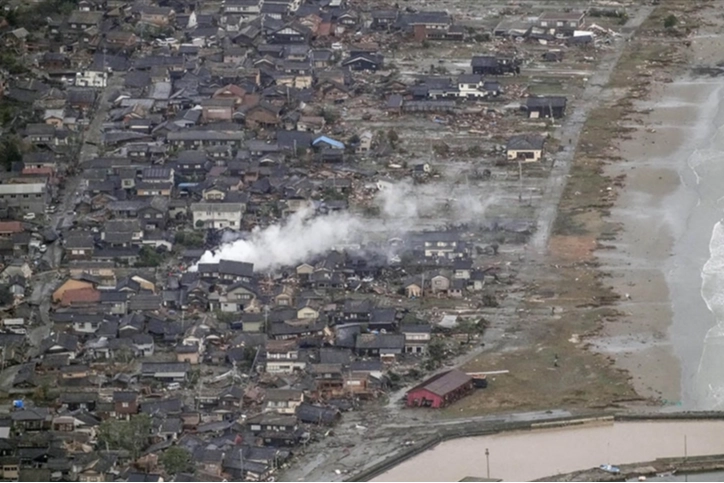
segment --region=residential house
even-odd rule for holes
[[[469,259],[458,259],[453,262],[453,278],[458,279],[467,280],[471,278],[473,261]]]
[[[520,61],[515,58],[493,55],[477,55],[472,57],[471,64],[473,74],[488,76],[499,76],[507,74],[520,74]]]
[[[565,114],[567,103],[567,98],[563,96],[534,96],[527,98],[524,108],[528,114],[529,118],[533,119],[544,118],[557,118],[559,119],[565,116]]]
[[[2,221],[0,224],[0,239],[11,239],[14,235],[18,233],[22,233],[24,230],[22,223],[19,221]]]
[[[58,333],[53,333],[42,341],[40,347],[40,352],[44,357],[62,355],[66,356],[70,359],[75,358],[79,350],[79,338],[76,336],[60,332]]]
[[[236,105],[236,100],[232,98],[209,98],[201,101],[202,115],[202,120],[205,122],[228,121],[232,121]]]
[[[58,143],[57,131],[56,127],[50,124],[40,123],[31,123],[26,126],[25,131],[25,138],[31,143],[37,145],[57,145]]]
[[[68,27],[72,30],[83,31],[93,27],[99,27],[105,13],[97,11],[87,11],[75,10],[70,15],[67,21]]]
[[[538,161],[542,158],[545,139],[541,136],[528,134],[511,136],[506,145],[506,154],[508,160],[515,160],[527,162],[533,162]]]
[[[258,16],[261,12],[262,0],[225,0],[223,3],[223,13],[227,15],[231,14],[238,15],[246,20],[252,20]]]
[[[185,362],[192,365],[195,365],[199,363],[200,355],[199,353],[200,349],[198,344],[185,344],[181,345],[177,345],[175,349],[176,357],[177,362]]]
[[[382,69],[384,57],[380,54],[361,53],[353,55],[343,61],[342,66],[354,71],[371,71],[373,72]]]
[[[428,39],[439,40],[446,40],[453,23],[451,16],[446,11],[421,11],[415,13],[407,14],[401,18],[402,22],[411,28],[415,40],[421,42]]]
[[[405,345],[404,347],[405,353],[412,354],[422,354],[426,353],[428,345],[431,339],[431,333],[432,329],[429,324],[409,324],[401,326],[400,331],[404,336],[405,340]]]
[[[229,146],[235,148],[239,148],[244,140],[244,131],[223,131],[208,129],[204,130],[200,129],[197,130],[186,129],[182,130],[169,132],[166,138],[171,146],[188,149],[196,148],[194,149],[205,148],[215,146]]]
[[[552,34],[560,33],[568,35],[572,35],[575,30],[580,30],[584,23],[585,16],[585,12],[573,11],[566,12],[558,11],[546,11],[538,17],[537,26]]]
[[[190,370],[190,364],[186,362],[171,362],[165,363],[143,362],[142,361],[141,372],[142,377],[154,379],[166,382],[182,382],[186,381]]]
[[[321,363],[311,365],[310,371],[314,378],[315,382],[315,390],[317,394],[323,397],[334,397],[343,396],[344,390],[343,365],[340,363]]]
[[[294,415],[297,409],[304,401],[304,392],[299,390],[281,389],[270,389],[266,391],[265,400],[264,412],[274,412],[282,414],[287,414]]]
[[[317,133],[321,132],[325,125],[325,121],[324,117],[318,116],[301,116],[297,122],[296,126],[296,130],[308,132]]]
[[[140,24],[159,29],[162,29],[167,27],[173,23],[175,19],[175,12],[171,7],[145,6],[140,9]]]
[[[221,229],[226,228],[237,229],[241,226],[241,222],[244,211],[244,205],[240,203],[205,203],[193,203],[191,206],[193,225],[195,229]]]
[[[299,370],[305,370],[307,363],[303,353],[299,350],[296,340],[269,340],[266,344],[266,371],[270,373],[283,374],[291,374]]]
[[[265,445],[274,446],[288,446],[297,444],[302,434],[298,430],[298,424],[296,416],[281,415],[270,413],[262,413],[260,415],[247,419],[246,423],[249,430],[260,438]]]
[[[108,81],[109,73],[104,71],[84,70],[86,71],[77,72],[75,76],[75,86],[79,87],[102,88],[106,88]]]
[[[45,407],[27,407],[23,409],[11,412],[10,416],[14,429],[21,431],[46,431],[51,428],[52,416],[49,409]]]
[[[128,419],[133,415],[137,414],[139,409],[138,397],[138,393],[131,391],[114,391],[112,399],[115,417],[118,418]]]
[[[62,299],[66,292],[79,289],[94,288],[94,283],[78,279],[74,279],[70,278],[61,284],[53,293],[51,299],[53,303],[59,303]]]
[[[282,112],[280,108],[266,102],[261,102],[244,110],[244,121],[246,126],[251,128],[262,127],[270,127],[277,126],[281,121],[280,113]]]
[[[409,298],[418,298],[423,296],[424,290],[424,279],[421,277],[415,277],[417,276],[409,278],[403,282],[403,287],[402,287],[405,291],[405,295]]]
[[[218,278],[224,283],[230,284],[243,283],[248,284],[252,282],[254,276],[253,273],[254,265],[250,263],[222,259],[219,262],[217,268]],[[231,286],[227,290],[231,290]]]
[[[434,294],[437,294],[446,292],[449,290],[451,283],[451,278],[447,271],[440,270],[435,273],[431,274],[430,281],[431,289]]]
[[[432,258],[441,257],[450,259],[461,258],[467,256],[467,247],[464,241],[461,240],[460,235],[453,232],[428,232],[420,234],[423,253],[426,258]]]
[[[31,213],[39,214],[44,213],[48,200],[50,200],[50,190],[46,182],[34,183],[0,184],[0,201],[8,208],[15,210],[20,214]]]
[[[373,10],[371,13],[372,20],[370,26],[374,30],[388,30],[392,28],[396,23],[398,19],[399,15],[399,10]]]
[[[308,424],[323,425],[332,425],[339,421],[341,417],[340,410],[334,407],[327,407],[303,403],[297,408],[296,415],[300,422]]]
[[[91,259],[93,256],[95,245],[94,238],[90,232],[69,232],[64,239],[64,250],[67,257],[72,260],[84,260]]]
[[[403,353],[405,346],[405,336],[401,334],[386,334],[362,333],[357,336],[355,342],[355,353],[361,356],[377,356],[384,360],[390,358],[394,360],[395,356]]]
[[[267,36],[268,43],[275,44],[290,44],[307,43],[311,35],[311,31],[309,28],[297,23],[292,23],[283,26],[277,29],[272,30]]]

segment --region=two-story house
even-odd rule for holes
[[[134,391],[114,391],[112,399],[115,417],[121,419],[127,419],[138,413],[139,406],[138,401],[138,394]]]
[[[405,353],[412,354],[422,354],[426,353],[428,345],[431,339],[431,334],[432,330],[430,324],[421,324],[411,325],[401,325],[400,331],[404,336],[404,347]]]
[[[296,410],[304,401],[304,392],[299,390],[279,389],[271,389],[266,391],[265,398],[264,412],[274,412],[282,414],[287,414],[291,415],[295,414]]]
[[[283,374],[291,374],[299,370],[305,370],[307,363],[305,355],[300,351],[296,340],[269,340],[266,344],[266,371],[270,373]]]
[[[241,222],[244,211],[244,205],[240,203],[207,203],[201,202],[191,204],[191,209],[193,220],[193,225],[195,229],[221,229],[226,228],[237,229],[241,226]]]
[[[262,3],[262,0],[224,0],[222,8],[224,15],[238,15],[247,20],[251,20],[260,15]]]

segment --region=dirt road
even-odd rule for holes
[[[611,93],[605,89],[618,62],[623,52],[623,45],[633,36],[635,32],[651,14],[655,7],[651,6],[645,6],[638,9],[628,21],[624,27],[622,36],[617,39],[617,48],[607,53],[600,63],[597,70],[588,81],[581,99],[576,100],[576,106],[566,119],[555,135],[562,143],[566,149],[557,155],[541,201],[536,231],[531,240],[529,247],[533,253],[541,254],[546,252],[553,225],[557,216],[557,211],[575,155],[575,151],[581,132],[590,112],[607,100]]]

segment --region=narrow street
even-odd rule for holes
[[[60,238],[49,245],[42,258],[54,270],[33,275],[32,282],[33,290],[28,300],[29,305],[36,307],[40,322],[28,332],[28,339],[31,345],[31,355],[38,350],[40,343],[51,334],[52,325],[49,315],[51,295],[61,276],[59,268],[62,260],[63,249]],[[78,172],[81,165],[99,155],[97,146],[100,145],[102,135],[101,130],[104,121],[111,106],[111,100],[107,98],[118,90],[123,84],[123,76],[112,76],[107,87],[99,92],[93,119],[79,139],[79,147],[77,157],[70,165]],[[84,188],[81,184],[83,178],[79,175],[67,176],[65,184],[61,192],[61,201],[55,214],[50,217],[48,224],[58,232],[66,226],[71,226],[73,218],[72,213],[77,201],[81,196]]]
[[[575,156],[575,149],[586,121],[591,112],[602,104],[607,98],[606,87],[615,68],[623,52],[625,43],[633,36],[639,26],[651,15],[655,7],[651,6],[641,6],[628,21],[622,30],[626,33],[616,40],[617,48],[609,52],[601,61],[594,75],[589,78],[582,98],[576,100],[576,105],[563,124],[557,131],[556,136],[566,148],[557,155],[544,192],[537,221],[537,226],[529,245],[533,253],[541,254],[546,252],[554,223],[557,216],[558,209]]]

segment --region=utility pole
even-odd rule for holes
[[[518,161],[519,181],[519,202],[522,202],[522,193],[523,189],[522,174],[522,163],[519,159]]]
[[[684,435],[684,466],[686,467],[687,460],[688,456],[687,437],[687,435]],[[685,475],[685,482],[688,482],[688,473],[685,472],[684,477]]]
[[[489,449],[487,448],[485,449],[486,463],[486,468],[487,478],[489,481],[490,477],[489,458]]]

